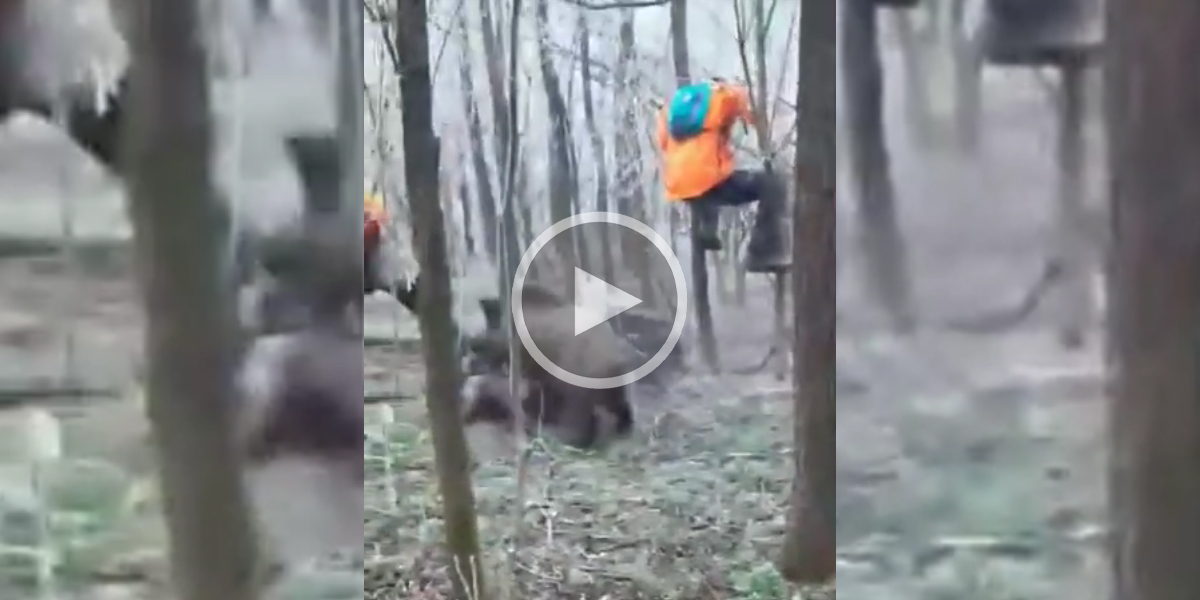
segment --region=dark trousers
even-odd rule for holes
[[[710,210],[719,211],[720,206],[741,206],[752,203],[761,198],[763,179],[761,171],[745,169],[734,170],[730,176],[704,194],[691,200],[689,204],[698,210]]]
[[[759,201],[763,195],[765,180],[765,172],[757,170],[737,169],[728,178],[702,195],[689,201],[688,204],[695,213],[698,218],[701,231],[699,233],[702,239],[715,240],[718,230],[720,208],[742,206]]]

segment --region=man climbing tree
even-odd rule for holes
[[[722,206],[739,206],[758,202],[757,215],[747,251],[746,265],[749,272],[773,272],[790,265],[782,229],[779,225],[785,205],[784,187],[768,163],[760,170],[736,169],[731,137],[734,126],[741,123],[752,128],[754,120],[746,88],[718,79],[710,79],[680,86],[659,114],[657,141],[662,153],[664,186],[667,200],[685,202],[696,214],[700,230],[695,235],[702,251],[720,251],[722,247],[718,232],[719,211]]]

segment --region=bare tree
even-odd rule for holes
[[[615,137],[614,150],[618,160],[615,164],[615,186],[618,192],[618,212],[644,222],[648,220],[647,197],[643,177],[644,160],[640,132],[644,131],[639,117],[639,103],[635,91],[638,80],[636,65],[635,13],[630,7],[621,11],[621,20],[618,31],[618,60],[615,71],[614,102],[616,108],[618,128]],[[653,297],[657,292],[647,262],[627,256],[622,259],[633,265],[641,287],[643,298]]]
[[[596,189],[597,211],[610,212],[610,180],[606,142],[597,124],[593,87],[593,70],[591,44],[591,34],[586,13],[580,11],[577,24],[579,40],[578,44],[580,71],[582,82],[582,100],[586,126],[591,144],[596,176]],[[603,278],[607,281],[613,281],[615,277],[611,244],[611,238],[603,235],[599,241],[600,266]]]
[[[467,258],[474,257],[477,253],[477,244],[474,233],[475,221],[475,210],[471,200],[470,189],[465,171],[457,179],[457,189],[463,213],[463,235],[466,254]],[[466,164],[467,160],[464,155],[462,164]],[[494,221],[494,209],[492,215]]]
[[[479,7],[484,48],[484,55],[486,62],[488,87],[496,136],[495,140],[496,157],[498,161],[502,161],[515,125],[508,119],[512,113],[509,105],[510,101],[505,85],[506,70],[503,61],[505,55],[501,32],[501,24],[495,21],[495,15],[502,14],[490,6],[489,0],[479,0]],[[515,48],[518,40],[509,40]]]
[[[709,287],[709,274],[706,253],[695,237],[701,229],[698,214],[693,211],[691,218],[692,239],[691,260],[691,274],[700,348],[706,364],[713,370],[718,369],[720,361],[715,336]],[[687,30],[687,0],[672,0],[670,12],[673,62],[677,82],[682,84],[691,80]]]
[[[801,107],[795,173],[794,229],[797,239],[792,248],[797,271],[793,279],[795,343],[794,385],[795,389],[795,477],[788,531],[780,563],[782,573],[791,581],[802,583],[821,583],[835,576],[836,478],[836,354],[835,331],[836,309],[836,124],[836,10],[834,0],[804,0],[801,9],[800,45],[800,74],[797,92],[797,106]]]
[[[550,34],[548,0],[537,0],[535,5],[536,33],[540,72],[549,110],[549,154],[548,185],[551,221],[556,222],[569,218],[576,212],[578,193],[578,180],[574,158],[574,138],[568,105],[549,47]],[[575,228],[567,232],[572,238],[572,243],[562,248],[573,255],[561,257],[567,265],[576,264],[576,247],[580,242]],[[572,278],[563,278],[562,283],[567,286],[564,290],[567,294],[571,293]]]
[[[918,145],[923,148],[931,148],[934,141],[934,119],[930,89],[930,78],[932,71],[930,62],[931,44],[929,39],[931,31],[936,28],[937,15],[941,2],[933,2],[924,7],[934,24],[923,30],[919,29],[911,10],[894,11],[893,18],[906,78],[906,83],[904,87],[906,115],[909,127]]]
[[[967,0],[948,0],[948,13],[949,42],[953,67],[953,78],[955,90],[954,123],[956,141],[959,149],[971,153],[977,152],[980,146],[982,98],[982,75],[983,59],[981,45],[967,33],[966,25]]]
[[[1111,506],[1115,529],[1114,564],[1116,588],[1113,597],[1128,600],[1182,600],[1200,597],[1200,575],[1193,558],[1200,553],[1200,407],[1200,380],[1196,376],[1196,331],[1200,329],[1200,247],[1195,228],[1200,214],[1200,73],[1193,62],[1200,51],[1200,5],[1162,0],[1113,0],[1109,6],[1108,120],[1114,237],[1110,331],[1116,380],[1112,402]]]
[[[775,121],[774,102],[772,98],[767,63],[767,43],[777,4],[773,2],[768,10],[765,0],[752,0],[753,30],[738,3],[734,3],[734,13],[737,31],[736,35],[743,72],[747,82],[753,111],[756,116],[754,122],[758,144],[757,149],[765,163],[764,167],[771,172],[779,169],[775,159],[778,149],[773,146],[771,135]],[[786,348],[789,342],[786,327],[787,275],[785,271],[777,271],[769,274],[772,280],[774,321],[771,353],[786,357]],[[736,267],[735,290],[738,303],[744,306],[745,302],[747,269],[743,263]],[[786,377],[787,361],[777,361],[776,375],[781,381]],[[743,236],[731,241],[726,247],[733,248],[740,246],[747,231],[746,227],[739,227]],[[753,62],[746,47],[748,37],[754,41]],[[784,47],[790,51],[793,28]],[[780,81],[784,79],[781,72]]]
[[[475,180],[483,229],[485,251],[492,260],[499,260],[498,224],[497,219],[498,209],[495,188],[489,168],[485,151],[484,130],[475,91],[470,65],[471,48],[467,34],[466,17],[460,14],[458,26],[460,31],[462,53],[459,59],[459,79],[464,112],[466,116],[471,170]],[[470,201],[464,193],[462,200],[465,207]]]
[[[399,60],[405,173],[413,221],[414,249],[421,271],[421,291],[417,299],[420,331],[426,371],[426,401],[431,423],[441,495],[443,500],[447,547],[451,558],[450,576],[456,600],[478,600],[485,597],[474,493],[470,477],[470,459],[458,410],[461,375],[457,356],[444,216],[439,194],[440,144],[433,130],[433,95],[428,43],[428,15],[425,0],[400,0],[396,17],[396,44]]]
[[[868,267],[868,280],[879,303],[889,313],[897,330],[911,329],[915,319],[912,303],[905,245],[898,223],[894,188],[890,171],[890,160],[886,144],[883,119],[884,80],[878,41],[877,2],[842,3],[841,23],[843,76],[849,127],[849,155],[853,176],[854,194],[860,208],[861,229],[859,233]]]
[[[207,68],[196,1],[146,0],[131,37],[130,122],[126,149],[129,168],[128,187],[137,251],[141,259],[141,288],[148,319],[144,342],[148,365],[148,413],[159,449],[165,515],[170,538],[172,577],[182,600],[250,600],[256,597],[256,548],[230,427],[235,406],[234,377],[239,356],[233,298],[224,284],[227,265],[222,264],[230,228],[227,210],[214,190],[210,168],[212,141]]]
[[[1080,57],[1059,65],[1061,80],[1057,158],[1059,176],[1057,200],[1058,237],[1055,258],[1063,270],[1064,289],[1060,299],[1060,340],[1067,348],[1078,348],[1084,343],[1088,326],[1094,322],[1095,313],[1090,280],[1092,256],[1084,227],[1086,220],[1085,184],[1084,175],[1087,153],[1084,130],[1087,63],[1087,59]]]

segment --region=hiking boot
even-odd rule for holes
[[[761,190],[754,223],[746,251],[745,266],[748,273],[779,273],[787,271],[792,265],[785,186],[782,180],[768,165],[762,174]]]

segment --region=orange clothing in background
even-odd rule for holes
[[[367,252],[379,244],[382,234],[382,230],[387,218],[387,213],[382,198],[374,194],[364,194],[364,247]]]
[[[667,130],[667,106],[660,110],[658,121],[658,142],[662,153],[664,185],[667,199],[673,201],[693,199],[702,195],[729,177],[734,169],[734,157],[730,139],[732,127],[739,120],[752,127],[752,116],[748,94],[744,87],[711,81],[712,91],[711,102],[702,134],[682,141],[672,139]]]

